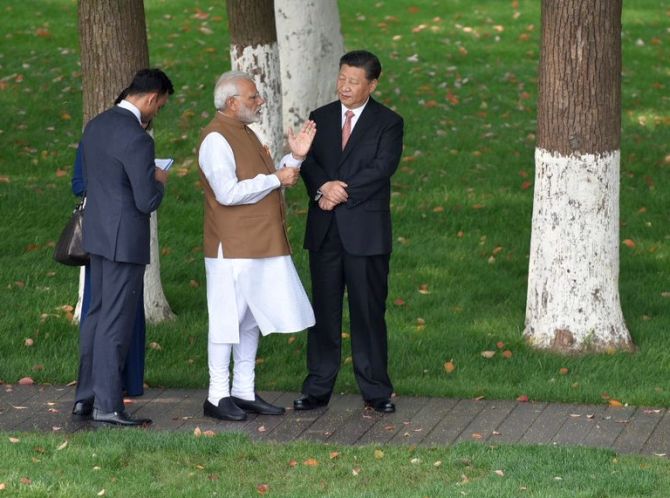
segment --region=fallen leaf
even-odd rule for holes
[[[486,350],[488,351],[482,351],[481,354],[482,357],[488,359],[490,359],[494,357],[496,353],[495,351],[490,351]]]
[[[505,477],[503,476],[505,475],[503,470],[495,470],[495,474],[501,477]]]
[[[502,354],[503,358],[508,359],[510,359],[513,355],[513,353],[509,350],[504,350]]]
[[[559,369],[559,374],[562,375],[567,375],[569,373],[569,369],[564,367],[563,367]]]
[[[433,464],[434,467],[440,467],[442,465],[442,461],[438,460],[439,461],[435,461]]]
[[[15,444],[16,444],[20,442],[20,438],[10,437],[9,438],[10,443]]]
[[[445,362],[443,367],[446,373],[449,374],[450,374],[455,371],[456,367],[452,360]]]
[[[217,434],[212,430],[207,430],[202,433],[205,437],[213,437]]]
[[[521,402],[528,402],[529,400],[528,396],[526,395],[521,395],[516,398],[516,401]]]
[[[402,306],[406,304],[404,300],[401,298],[396,298],[393,302],[394,305],[398,306]]]
[[[194,436],[196,437],[200,437],[202,435],[202,431],[198,425],[194,430]]]
[[[383,451],[379,449],[375,449],[374,452],[374,456],[376,460],[380,460],[384,458],[384,453]]]
[[[352,475],[354,476],[358,476],[360,474],[361,468],[359,467],[354,467],[352,470]]]
[[[34,384],[34,380],[30,377],[22,377],[18,382],[19,385],[32,385]]]
[[[31,338],[27,338],[24,340],[24,344],[26,347],[30,347],[34,345],[34,340]]]
[[[255,487],[260,495],[264,495],[268,492],[270,488],[269,485],[264,483],[265,484],[260,484]]]
[[[428,284],[426,284],[424,283],[419,286],[418,292],[425,295],[430,293]]]
[[[615,399],[610,399],[609,402],[609,406],[614,407],[622,407],[623,405],[624,404],[620,401]]]
[[[623,244],[629,248],[635,248],[635,243],[630,239],[625,239],[624,241],[623,239]]]
[[[6,489],[6,484],[4,483],[0,483],[0,491],[2,491]]]
[[[311,467],[315,467],[319,465],[319,462],[314,458],[309,458],[303,462],[303,465]]]
[[[97,494],[97,496],[104,496],[106,492],[104,488],[100,490]]]
[[[294,468],[296,467],[298,463],[295,459],[291,459],[289,462],[289,467]]]
[[[296,337],[297,336],[289,336],[287,341],[289,345],[293,343],[294,341],[295,343]]]
[[[31,479],[30,479],[26,477],[21,477],[20,480],[21,483],[25,485],[28,485],[32,483]]]
[[[473,433],[472,436],[473,439],[480,440],[484,437],[483,436],[481,433]]]
[[[157,351],[163,350],[159,343],[155,342],[150,342],[149,344],[149,348]]]
[[[59,451],[64,449],[68,446],[68,442],[67,440],[62,443],[62,444],[57,447],[57,451]]]
[[[330,460],[339,458],[340,454],[341,453],[337,451],[333,451],[329,453]]]
[[[411,464],[416,464],[414,465],[421,463],[421,461],[420,459],[415,457],[416,458],[412,458],[410,461]]]
[[[505,347],[505,343],[501,341],[499,341],[496,343],[496,347],[499,349],[503,349]]]

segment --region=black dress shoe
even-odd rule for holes
[[[205,416],[207,416],[223,420],[242,421],[246,420],[246,413],[233,402],[230,396],[219,399],[218,407],[214,405],[206,399],[203,405],[203,412]]]
[[[327,406],[328,401],[313,397],[314,396],[308,395],[303,394],[293,402],[294,409],[299,411],[302,410],[310,410],[325,406]]]
[[[93,400],[82,400],[80,401],[76,401],[73,407],[72,411],[72,415],[82,418],[88,418],[92,415],[93,409]]]
[[[366,402],[366,405],[372,407],[376,411],[382,413],[395,413],[395,407],[394,403],[389,400],[391,399],[385,398],[380,398],[378,399],[370,400]]]
[[[264,400],[255,392],[255,400],[245,400],[231,395],[231,398],[236,406],[247,412],[255,413],[263,415],[283,415],[285,412],[285,408],[273,405]]]
[[[151,419],[145,418],[132,418],[125,410],[116,412],[103,412],[96,408],[94,408],[92,417],[94,422],[102,422],[122,426],[138,426],[147,425],[152,423]]]

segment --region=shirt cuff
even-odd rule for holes
[[[280,167],[300,167],[303,161],[302,160],[298,160],[293,157],[291,153],[290,153],[281,158]]]

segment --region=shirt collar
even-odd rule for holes
[[[118,104],[117,105],[122,108],[128,110],[133,113],[133,114],[137,119],[140,124],[142,124],[141,117],[141,113],[140,111],[135,105],[128,101],[124,99]]]
[[[362,105],[354,109],[350,109],[341,104],[341,113],[342,119],[345,119],[345,113],[349,110],[351,110],[354,114],[354,119],[357,119],[363,111],[365,107],[369,101],[369,97]]]

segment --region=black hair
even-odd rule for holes
[[[160,95],[169,94],[174,94],[174,89],[172,83],[166,74],[159,69],[155,68],[143,69],[137,72],[129,86],[118,96],[126,99],[127,96],[138,95],[152,92],[156,92]]]
[[[379,78],[382,69],[381,64],[377,56],[370,52],[363,50],[358,50],[354,51],[351,51],[343,55],[340,59],[339,66],[345,65],[362,68],[365,70],[367,80],[371,81]]]

